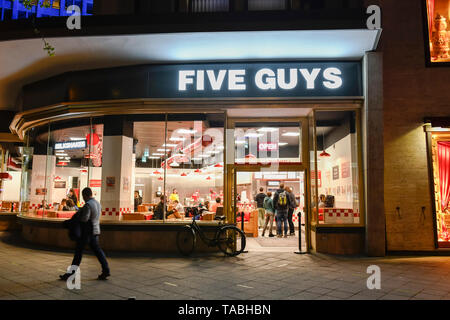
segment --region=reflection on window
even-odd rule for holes
[[[235,130],[235,164],[256,164],[279,163],[301,163],[301,129],[299,123],[267,123],[263,124],[241,123],[237,123]]]
[[[316,113],[316,133],[317,155],[317,172],[311,169],[311,182],[317,184],[318,192],[318,203],[319,223],[326,224],[360,224],[359,194],[358,147],[356,125],[356,112],[352,111],[339,112],[337,111],[321,111]]]
[[[450,62],[450,54],[449,50],[450,36],[449,24],[450,14],[450,0],[426,0],[428,20],[429,42],[431,62]]]

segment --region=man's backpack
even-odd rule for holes
[[[282,191],[284,192],[279,193],[278,200],[278,208],[283,209],[287,208],[288,204],[287,194],[286,191]]]

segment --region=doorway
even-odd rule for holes
[[[304,252],[308,251],[306,226],[307,216],[307,207],[305,203],[306,181],[306,173],[304,169],[300,168],[281,169],[277,171],[263,170],[257,165],[244,168],[235,168],[234,177],[234,204],[237,226],[245,231],[247,238],[247,250],[261,252],[294,252],[299,251]],[[288,209],[287,221],[282,221],[277,214],[269,215],[270,208],[276,193],[281,191],[281,187],[292,194],[296,204]],[[260,209],[261,205],[266,208]]]
[[[229,216],[247,235],[247,250],[252,251],[281,252],[306,252],[310,249],[308,208],[309,200],[307,193],[310,183],[308,177],[309,162],[308,141],[308,119],[289,117],[287,118],[228,118],[227,125],[226,145],[227,145],[226,166],[228,202],[230,206]],[[265,203],[261,203],[270,191],[272,200],[282,185],[292,190],[292,196],[295,200],[295,205],[288,211],[287,220],[287,237],[284,237],[285,229],[284,219],[280,219],[281,225],[282,237],[277,237],[277,214],[272,218],[265,215],[266,209],[260,208]],[[263,236],[266,219],[267,225]]]

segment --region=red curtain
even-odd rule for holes
[[[429,31],[430,39],[432,35],[433,23],[435,6],[435,0],[427,0],[428,21],[429,25]]]
[[[441,211],[445,210],[449,204],[450,196],[450,141],[446,141],[444,142],[438,142],[438,154],[439,176],[440,183],[441,205]]]

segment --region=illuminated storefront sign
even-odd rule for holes
[[[54,149],[57,150],[62,150],[81,149],[85,149],[87,146],[86,140],[81,140],[77,141],[73,141],[59,142],[55,143],[55,145]]]
[[[271,143],[259,143],[258,146],[258,151],[277,151],[279,147],[278,143],[273,143],[269,142]]]
[[[361,75],[361,63],[354,61],[332,62],[309,62],[249,63],[204,64],[172,65],[156,65],[147,67],[148,83],[148,96],[158,98],[203,98],[226,97],[337,97],[363,97]]]

